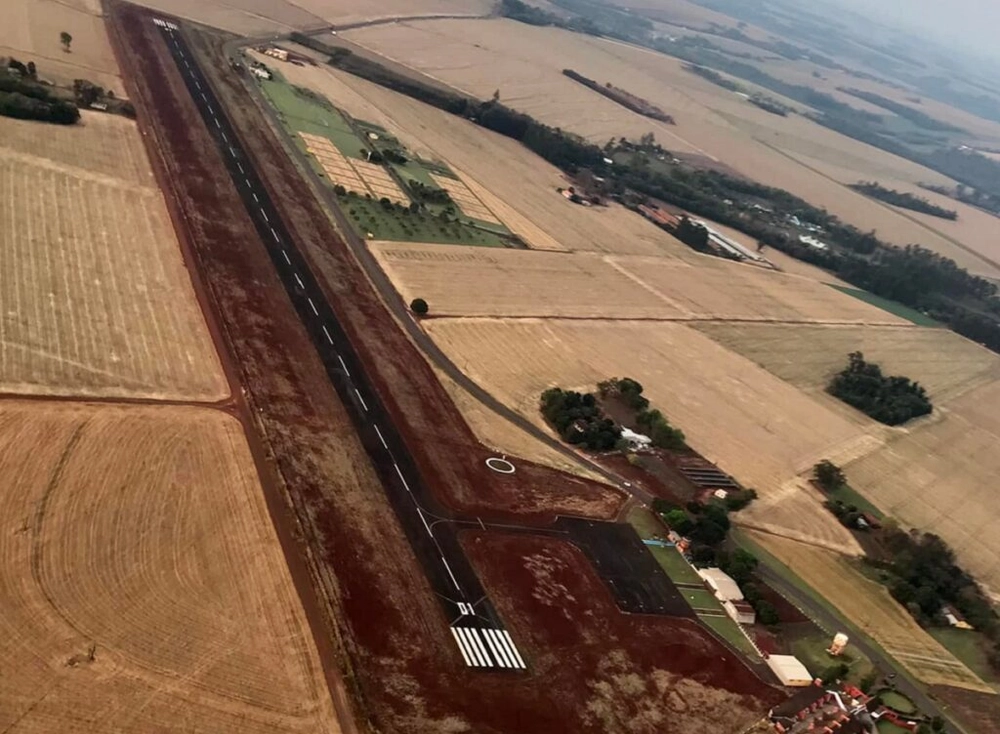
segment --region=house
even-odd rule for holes
[[[719,601],[723,602],[728,601],[742,601],[744,597],[737,583],[720,569],[716,568],[707,568],[705,569],[699,569],[698,573]]]
[[[251,67],[251,72],[256,76],[262,79],[268,80],[272,79],[272,74],[267,68],[254,66],[256,67]]]
[[[755,610],[748,602],[737,600],[726,600],[722,605],[729,616],[735,621],[740,624],[754,624],[755,620]]]
[[[790,655],[769,655],[766,660],[767,665],[775,674],[783,686],[792,687],[803,687],[812,686],[814,679],[806,667],[796,658]]]
[[[626,427],[622,427],[621,434],[621,438],[628,442],[630,448],[634,450],[639,449],[647,449],[652,445],[652,441],[650,437],[633,431]]]
[[[958,629],[973,630],[973,626],[967,622],[963,616],[952,606],[943,606],[941,612],[942,614],[949,625]]]

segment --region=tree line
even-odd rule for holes
[[[32,120],[68,125],[76,123],[80,117],[79,110],[73,102],[57,97],[49,88],[29,77],[22,77],[4,72],[0,76],[0,115],[19,119]]]
[[[609,82],[603,85],[578,73],[571,69],[564,69],[562,74],[631,111],[646,117],[673,125],[675,124],[674,118],[655,105],[624,90],[614,86]]]
[[[668,171],[637,164],[604,162],[614,150],[600,148],[574,134],[543,124],[494,100],[481,101],[399,74],[376,62],[319,42],[319,46],[330,53],[330,64],[519,141],[542,158],[572,175],[584,168],[605,179],[609,192],[622,200],[632,194],[654,198],[743,232],[762,243],[832,272],[853,285],[921,311],[950,326],[959,333],[1000,353],[1000,301],[996,297],[996,286],[959,268],[954,262],[915,244],[900,248],[881,241],[874,232],[863,232],[788,192],[714,170],[697,170],[675,165]],[[789,217],[824,228],[824,238],[836,246],[825,250],[814,249],[785,234]],[[781,215],[767,214],[753,208],[747,200],[766,202]],[[863,114],[819,92],[815,92],[863,118]]]
[[[949,210],[934,204],[926,199],[907,192],[902,192],[884,187],[876,182],[862,182],[850,184],[849,188],[871,197],[899,207],[954,221],[959,217],[955,210]]]

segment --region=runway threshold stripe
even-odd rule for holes
[[[326,338],[330,344],[334,344],[331,336],[326,326],[324,325],[323,324],[322,329]]]
[[[467,651],[464,643],[455,627],[450,628],[457,645],[467,666],[471,667],[473,664]]]
[[[483,636],[493,655],[494,660],[498,662],[501,667],[507,668],[511,667],[507,660],[499,651],[496,644],[492,638],[491,635],[492,630],[486,629],[482,630]]]
[[[464,628],[455,628],[465,643],[470,655],[474,662],[474,667],[484,667],[485,665],[480,656],[468,633],[468,629]]]
[[[518,668],[519,667],[525,670],[526,666],[511,638],[509,634],[506,630],[503,630],[498,632],[501,638],[505,643],[509,652],[513,655]]]
[[[480,637],[479,630],[475,628],[466,628],[469,635],[473,640],[476,646],[485,662],[487,667],[494,667],[493,662]]]
[[[502,642],[499,639],[495,630],[491,629],[484,629],[483,632],[485,638],[490,645],[495,657],[501,664],[504,667],[512,668],[516,666],[509,654],[504,650]]]
[[[318,311],[311,297],[310,296],[307,300],[313,313],[318,316]]]
[[[360,402],[365,412],[368,412],[368,407],[361,394],[357,388],[355,388],[354,391]]]
[[[374,428],[376,432],[381,443],[385,449],[389,449],[388,448],[387,444],[377,424],[374,424]]]

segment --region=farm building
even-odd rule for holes
[[[799,691],[782,704],[771,709],[769,717],[775,730],[781,734],[805,734],[809,732],[835,732],[839,734],[875,734],[876,730],[873,716],[870,712],[871,699],[858,689],[848,685],[839,690],[826,688],[812,684]]]
[[[282,61],[287,61],[289,57],[289,53],[287,50],[275,47],[268,47],[263,53],[268,56],[275,58]]]
[[[744,597],[737,583],[729,576],[720,569],[715,568],[698,569],[698,573],[715,595],[721,602],[732,601],[742,601]]]
[[[970,630],[974,629],[972,625],[968,623],[964,617],[953,607],[949,606],[944,606],[941,611],[942,614],[950,626],[960,629]]]
[[[649,448],[652,443],[651,438],[645,435],[633,431],[623,426],[621,433],[621,438],[628,442],[630,448],[635,449],[640,449]]]
[[[753,624],[755,621],[755,610],[748,602],[737,600],[726,600],[722,605],[729,616],[738,623],[743,624]]]
[[[813,682],[813,677],[805,666],[796,658],[790,655],[770,655],[766,661],[769,668],[775,673],[782,685],[790,687],[798,687],[811,686]]]
[[[262,79],[268,80],[272,79],[272,74],[266,67],[255,66],[251,68],[251,72],[256,76]]]

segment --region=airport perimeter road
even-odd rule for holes
[[[333,191],[315,172],[306,155],[294,142],[272,106],[263,96],[258,86],[249,80],[245,80],[244,85],[280,135],[286,150],[322,197],[328,209],[334,216],[342,237],[392,313],[425,355],[450,378],[487,408],[559,453],[568,460],[593,472],[609,483],[626,491],[644,504],[650,504],[655,496],[639,487],[628,485],[618,475],[583,456],[547,434],[526,418],[498,400],[472,380],[459,368],[449,358],[414,320],[408,308],[370,251],[366,243],[355,231],[341,209]],[[225,47],[231,62],[239,62],[238,48],[246,44],[241,40]]]
[[[409,541],[447,615],[456,645],[468,667],[525,670],[526,664],[498,616],[457,539],[457,528],[434,504],[389,413],[381,403],[355,351],[304,258],[289,233],[208,82],[177,26],[168,21],[154,18],[206,126],[216,142],[225,165],[286,290],[325,367],[330,380],[356,425],[357,432],[379,475],[385,491]]]

